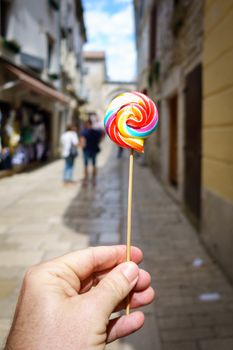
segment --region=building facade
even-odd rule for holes
[[[219,0],[213,1],[206,1],[205,7],[204,26],[203,65],[203,119],[202,136],[203,142],[202,169],[202,185],[203,189],[202,204],[202,236],[212,253],[221,263],[223,267],[230,277],[233,278],[233,168],[233,114],[232,110],[233,98],[233,69],[232,65],[233,59],[233,39],[231,34],[233,31],[233,0],[223,2]]]
[[[68,0],[54,1],[44,0],[40,1],[16,0],[9,1],[3,0],[0,4],[1,25],[0,40],[0,100],[1,122],[1,168],[4,168],[4,160],[9,155],[14,165],[25,164],[36,161],[44,160],[58,155],[60,135],[64,129],[67,122],[71,120],[78,103],[78,90],[80,86],[79,70],[81,70],[77,63],[82,55],[82,46],[86,38],[81,1]],[[69,54],[72,58],[72,62],[69,66],[73,71],[72,80],[64,80],[69,72],[63,58]],[[67,18],[67,11],[71,11],[75,15],[66,22],[63,20]],[[66,52],[63,48],[69,47]],[[5,166],[11,166],[6,162]]]
[[[103,121],[106,109],[111,100],[119,94],[126,91],[131,91],[135,90],[136,86],[135,82],[113,81],[107,78],[107,73],[105,52],[101,51],[84,51],[84,79],[83,83],[85,88],[85,97],[89,103],[85,107],[83,114],[83,119],[85,119],[89,116],[96,115],[103,126]]]
[[[73,0],[63,0],[61,3],[61,83],[63,92],[68,94],[71,100],[69,112],[67,116],[67,121],[77,124],[80,116],[80,107],[85,102],[83,76],[83,46],[87,39],[83,15],[83,10],[81,1]]]
[[[225,52],[230,53],[231,40],[229,35],[232,23],[231,18],[232,1],[227,4],[216,0],[210,1],[170,0],[150,0],[144,1],[134,0],[138,61],[138,88],[152,97],[158,105],[160,117],[160,122],[158,130],[146,143],[146,159],[154,172],[173,197],[183,208],[192,222],[198,229],[207,246],[232,278],[233,233],[232,226],[233,222],[232,199],[231,193],[233,184],[232,167],[232,146],[230,138],[232,131],[232,124],[229,102],[225,105],[223,93],[225,88],[230,102],[229,90],[233,82],[228,56],[224,59]],[[215,74],[211,66],[220,58],[228,80],[221,74]],[[226,121],[218,114],[219,120],[214,117],[213,110],[218,103],[223,104],[225,109]],[[219,144],[216,158],[213,154],[217,140]],[[220,216],[217,208],[222,203]],[[225,138],[220,140],[220,134]],[[216,95],[216,102],[212,95]],[[218,220],[218,227],[214,221]]]

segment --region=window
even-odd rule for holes
[[[144,7],[144,0],[139,0],[139,19],[141,19],[143,15]]]
[[[152,63],[156,58],[156,45],[157,27],[157,9],[155,5],[154,5],[152,9],[152,10],[150,18],[150,37],[149,56],[149,62]]]
[[[48,0],[49,5],[56,11],[58,11],[60,6],[59,1],[60,0]]]
[[[54,40],[48,33],[47,36],[47,66],[48,70],[49,70],[51,66],[51,62],[54,48]]]
[[[175,7],[179,6],[181,1],[179,0],[174,0],[174,7]]]
[[[0,31],[1,36],[5,37],[7,33],[7,25],[9,16],[10,8],[11,4],[7,1],[3,0],[1,1],[0,2],[0,27],[1,33]]]
[[[171,98],[169,100],[169,110],[170,114],[169,127],[169,159],[169,179],[170,183],[173,187],[177,188],[178,184],[178,114],[177,110],[178,106],[178,95],[176,94]]]

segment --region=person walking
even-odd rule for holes
[[[67,125],[66,131],[62,134],[61,138],[62,152],[62,156],[64,159],[64,164],[63,177],[64,185],[68,184],[73,183],[73,172],[75,160],[78,154],[77,148],[78,148],[79,141],[76,130],[76,127],[72,125]]]
[[[96,129],[92,127],[92,121],[89,119],[85,124],[80,136],[80,141],[82,149],[83,147],[84,165],[84,175],[83,186],[87,186],[89,177],[88,166],[89,162],[93,163],[92,164],[92,183],[94,187],[96,184],[97,168],[96,163],[96,159],[97,155],[100,151],[99,143],[100,143],[102,136],[102,130],[100,129]]]

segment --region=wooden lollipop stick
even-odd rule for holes
[[[133,179],[133,159],[134,151],[132,148],[130,152],[129,167],[129,175],[128,194],[128,209],[127,228],[127,249],[126,260],[127,262],[131,260],[131,242],[132,222],[132,199]],[[130,309],[129,295],[127,298],[126,315],[129,315]]]

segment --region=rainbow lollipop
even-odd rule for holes
[[[122,147],[132,149],[142,153],[144,152],[144,141],[156,128],[158,124],[158,112],[155,105],[152,100],[145,95],[139,92],[127,92],[119,95],[114,99],[112,101],[108,106],[104,120],[104,124],[108,135],[115,143]]]
[[[109,137],[119,146],[130,149],[129,174],[128,201],[127,241],[127,252],[126,261],[130,261],[131,241],[131,235],[132,201],[133,170],[133,154],[134,150],[143,153],[144,151],[144,141],[156,128],[158,124],[158,112],[155,105],[152,100],[142,93],[134,91],[136,92],[129,92],[118,95],[108,106],[104,120],[105,129]],[[129,298],[128,296],[127,301],[126,314],[129,314],[130,307]]]

